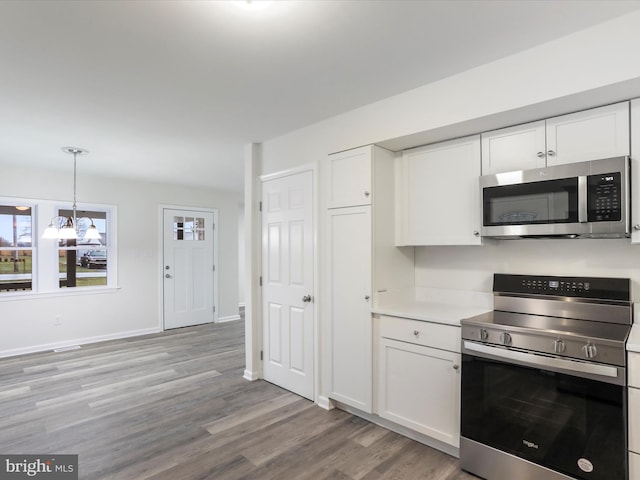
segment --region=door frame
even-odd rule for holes
[[[318,192],[319,182],[317,165],[313,163],[259,176],[256,188],[256,195],[262,202],[263,182],[303,173],[311,172],[313,189],[312,196],[312,206],[313,218],[311,223],[313,230],[312,242],[313,248],[313,264],[314,272],[313,277],[314,285],[311,294],[314,299],[313,303],[313,357],[314,361],[313,376],[313,401],[318,404],[320,392],[320,325],[318,320],[321,310],[319,303],[315,300],[318,296],[320,278],[319,273],[318,229],[320,208],[318,202]],[[260,351],[264,351],[264,341],[263,316],[264,300],[261,287],[259,287],[259,308],[253,310],[257,320],[253,325],[253,338],[258,339],[257,344]],[[263,275],[262,268],[263,248],[262,213],[260,210],[258,225],[254,236],[260,247],[259,252],[258,264],[260,269],[260,276]],[[263,360],[259,360],[259,378],[263,380]]]
[[[213,261],[215,266],[213,282],[213,301],[215,308],[214,312],[213,323],[218,323],[219,311],[219,297],[218,274],[219,270],[218,253],[219,225],[217,208],[166,204],[158,204],[158,211],[158,290],[159,294],[158,303],[158,323],[160,331],[166,331],[164,324],[164,210],[168,209],[173,210],[202,211],[201,212],[212,213],[215,226],[213,232]]]

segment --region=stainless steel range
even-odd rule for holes
[[[460,467],[487,480],[628,480],[627,452],[626,344],[633,318],[629,279],[607,278],[535,276],[494,274],[494,311],[462,321],[462,381]]]

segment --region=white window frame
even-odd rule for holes
[[[0,298],[4,296],[11,297],[19,297],[33,295],[37,290],[38,275],[37,272],[38,257],[37,242],[37,201],[30,199],[24,199],[12,197],[0,197],[0,204],[10,206],[27,206],[31,208],[31,246],[32,264],[31,279],[32,285],[31,290],[23,291],[16,291],[0,292]],[[7,250],[26,250],[30,248],[18,247],[0,247],[0,249]]]
[[[35,199],[25,199],[6,197],[0,197],[0,203],[8,205],[29,205],[32,209],[32,253],[34,257],[32,261],[32,290],[19,292],[0,292],[0,301],[39,297],[91,294],[111,292],[118,289],[117,206],[109,204],[83,203],[77,203],[77,210],[96,211],[106,211],[107,244],[100,250],[107,250],[107,285],[72,287],[60,287],[59,283],[58,246],[58,240],[40,238],[52,219],[57,216],[60,209],[71,210],[73,204],[58,201]]]

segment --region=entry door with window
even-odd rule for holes
[[[313,266],[314,262],[313,207],[313,173],[309,171],[263,182],[262,206],[263,264],[262,268],[263,284],[263,374],[265,379],[302,396],[313,400],[314,384],[314,347]]]
[[[164,328],[169,329],[214,322],[214,217],[212,212],[165,209],[163,226],[164,234],[163,270],[164,282]]]

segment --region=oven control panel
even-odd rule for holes
[[[494,274],[494,292],[512,294],[539,295],[563,297],[574,297],[609,300],[616,300],[629,302],[631,300],[630,279],[624,278],[580,277],[546,276],[502,274]]]
[[[491,346],[534,352],[555,356],[622,366],[626,364],[626,351],[619,346],[611,345],[607,342],[600,342],[593,338],[571,335],[566,336],[549,332],[544,334],[524,331],[520,329],[476,322],[472,319],[462,319],[461,329],[462,339]]]

